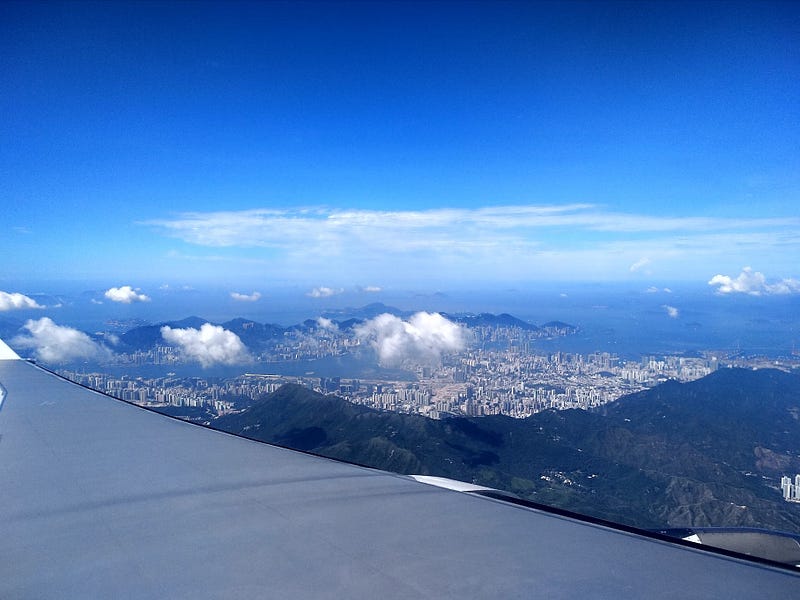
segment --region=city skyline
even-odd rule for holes
[[[789,3],[553,3],[185,4],[3,3],[0,30],[4,93],[0,166],[4,172],[0,286],[4,305],[25,309],[24,295],[42,290],[42,282],[89,281],[105,294],[97,302],[144,302],[161,288],[220,286],[236,301],[256,303],[274,287],[293,285],[312,298],[326,298],[346,290],[437,289],[461,285],[556,282],[629,282],[643,289],[658,281],[687,281],[721,294],[797,294],[800,241],[797,98],[798,44],[794,35],[800,12]]]

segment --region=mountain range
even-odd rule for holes
[[[238,318],[220,323],[210,322],[235,333],[250,350],[256,352],[264,349],[270,341],[281,338],[287,331],[297,331],[311,333],[321,328],[318,321],[310,319],[298,324],[286,327],[275,324],[265,324],[242,318]],[[498,315],[483,313],[475,315],[469,314],[453,314],[441,313],[445,317],[468,327],[488,326],[493,327],[515,327],[531,331],[541,331],[547,335],[562,335],[575,332],[576,328],[570,324],[554,321],[539,326],[524,321],[506,313]],[[159,344],[165,343],[162,338],[161,329],[165,325],[174,328],[198,328],[210,321],[196,316],[192,316],[181,320],[134,327],[119,336],[122,347],[128,351],[141,350],[148,350]],[[414,312],[404,311],[378,302],[359,308],[350,308],[324,313],[323,317],[330,319],[341,331],[349,331],[366,320],[385,313],[404,318],[411,316]]]
[[[528,499],[640,527],[745,526],[800,532],[800,505],[783,501],[779,486],[780,476],[800,473],[800,375],[771,370],[724,369],[691,383],[670,382],[621,399],[593,412],[577,410],[547,411],[522,420],[501,416],[433,420],[418,416],[377,411],[295,385],[286,385],[240,413],[218,418],[212,426],[264,441],[400,473],[437,475],[507,490]]]

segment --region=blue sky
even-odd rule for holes
[[[0,4],[0,206],[0,289],[9,294],[35,292],[45,282],[84,282],[103,287],[129,285],[151,295],[156,286],[213,285],[247,294],[289,284],[317,290],[322,296],[344,289],[416,287],[434,290],[458,284],[623,281],[646,287],[661,280],[705,284],[718,275],[729,278],[727,288],[758,286],[766,293],[794,292],[800,261],[800,9],[796,3],[322,3],[5,3]]]

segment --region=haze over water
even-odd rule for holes
[[[373,293],[346,291],[327,298],[311,298],[297,289],[285,289],[267,293],[256,302],[234,302],[221,290],[184,290],[178,293],[153,293],[153,301],[126,305],[112,303],[92,304],[89,293],[41,296],[42,304],[61,302],[61,307],[42,310],[7,313],[0,318],[1,333],[8,338],[28,319],[48,315],[59,323],[89,332],[109,331],[121,333],[140,322],[159,323],[197,316],[219,324],[240,316],[260,322],[289,326],[327,314],[340,321],[348,317],[347,307],[356,309],[375,302],[404,311],[431,311],[451,313],[507,313],[538,326],[550,321],[563,321],[579,328],[576,334],[549,340],[537,340],[534,349],[548,352],[557,350],[584,354],[597,351],[612,352],[624,358],[636,358],[645,354],[684,353],[704,350],[735,351],[772,357],[787,356],[795,349],[800,350],[800,295],[752,296],[721,296],[708,289],[678,285],[645,288],[629,285],[583,285],[560,285],[534,289],[474,290],[448,290],[429,293],[390,290]]]

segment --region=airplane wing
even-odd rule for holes
[[[0,362],[0,598],[393,598],[548,597],[748,598],[791,597],[800,591],[800,576],[793,571],[705,551],[476,494],[433,486],[402,476],[343,463],[241,438],[166,417],[76,385],[9,353]]]

